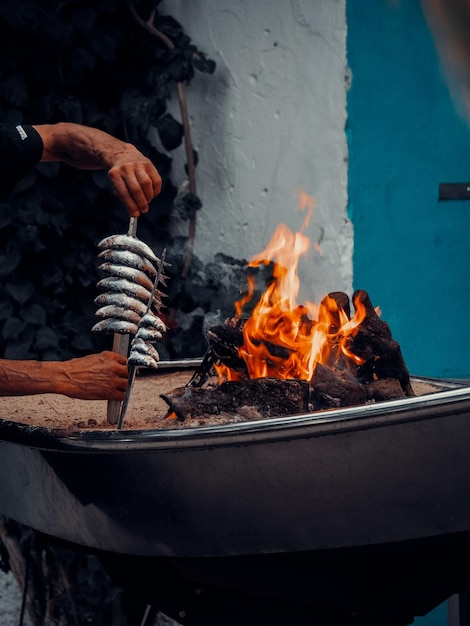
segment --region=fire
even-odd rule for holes
[[[285,379],[302,379],[311,381],[318,363],[333,364],[339,360],[350,362],[352,366],[361,364],[361,360],[348,350],[348,339],[356,333],[366,314],[365,307],[358,299],[355,303],[355,313],[352,319],[333,297],[326,296],[319,305],[299,305],[297,301],[300,287],[298,272],[299,259],[311,248],[310,240],[301,232],[294,233],[286,225],[282,224],[277,227],[269,244],[263,251],[253,257],[249,263],[249,267],[272,266],[272,277],[242,328],[244,342],[237,352],[244,361],[250,378],[271,377]],[[235,304],[237,318],[242,318],[244,309],[254,296],[254,279],[249,276],[247,294]],[[220,380],[237,380],[241,376],[224,365],[218,365],[217,369]],[[307,205],[308,210],[313,210],[313,205]]]

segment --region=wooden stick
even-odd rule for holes
[[[129,343],[129,334],[124,334],[114,333],[113,338],[113,345],[112,350],[117,353],[122,354],[127,356]],[[121,401],[117,400],[109,400],[107,406],[107,420],[110,425],[117,425],[121,409]]]
[[[114,333],[113,338],[113,345],[112,350],[127,357],[129,346],[129,335],[127,334]],[[107,422],[111,425],[118,425],[119,416],[121,411],[121,402],[116,400],[109,400],[107,404]],[[136,236],[137,224],[137,218],[133,218],[131,217],[129,222],[128,235],[134,237]]]

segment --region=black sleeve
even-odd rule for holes
[[[30,126],[24,125],[16,125],[0,124],[0,199],[6,198],[12,190],[16,183],[40,161],[43,151],[43,144],[40,136],[35,129]]]

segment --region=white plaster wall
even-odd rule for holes
[[[195,252],[204,261],[210,260],[215,252],[224,252],[238,259],[248,258],[264,249],[278,224],[284,222],[293,232],[300,229],[305,214],[296,211],[299,190],[303,189],[317,200],[314,216],[305,232],[312,241],[320,244],[323,253],[310,251],[300,267],[303,298],[318,302],[326,292],[333,290],[351,291],[353,231],[347,216],[347,147],[345,135],[347,82],[345,0],[164,0],[159,8],[179,21],[197,47],[218,63],[214,75],[197,74],[186,91],[191,121],[192,138],[199,155],[197,171],[197,191],[204,205],[198,216]],[[175,156],[175,183],[184,181],[184,154],[181,148]],[[180,116],[175,93],[171,111],[178,120]]]

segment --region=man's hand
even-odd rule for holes
[[[116,196],[122,201],[131,217],[136,217],[148,211],[149,202],[160,193],[162,186],[161,176],[151,161],[132,144],[120,140],[101,130],[73,123],[62,122],[56,124],[34,125],[43,142],[43,153],[40,161],[47,162],[55,161],[66,163],[79,169],[90,170],[106,169]]]
[[[108,172],[108,175],[115,192],[116,196],[126,207],[130,217],[137,217],[141,214],[148,212],[148,206],[150,201],[161,192],[162,180],[158,172],[150,160],[143,155],[137,150],[130,146],[127,151],[116,157],[114,164]]]
[[[128,382],[127,360],[125,356],[109,351],[104,351],[100,353],[63,361],[8,360],[0,358],[0,396],[15,396],[54,393],[85,400],[112,400],[123,401]]]
[[[63,369],[62,374],[58,374],[58,387],[55,393],[61,393],[70,397],[88,400],[113,400],[122,401],[128,384],[128,377],[127,360],[125,356],[109,351],[103,352],[69,360],[56,365],[61,365]]]

